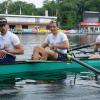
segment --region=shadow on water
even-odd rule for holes
[[[39,80],[36,82],[32,80],[21,80],[17,82],[16,83],[16,87],[14,87],[4,88],[0,89],[1,96],[0,94],[0,99],[5,100],[99,100],[100,98],[100,87],[97,87],[91,86],[91,81],[93,84],[93,81],[85,80],[86,81],[81,80],[77,80],[77,84],[72,86],[68,83],[71,83],[69,82],[72,77],[71,77],[66,80],[58,81],[46,81],[48,80],[43,81]]]
[[[82,78],[80,78],[80,75],[79,74],[76,81],[76,85],[74,85],[74,80],[75,74],[73,73],[63,74],[59,73],[51,74],[35,74],[29,73],[31,74],[25,73],[26,75],[22,78],[13,78],[0,81],[0,100],[99,100],[100,98],[100,85],[95,84],[95,81],[92,80],[88,78],[84,80],[82,79],[83,77],[81,76]]]
[[[23,86],[27,85],[29,88],[30,83],[31,85],[44,84],[56,84],[64,82],[62,81],[66,79],[66,74],[64,73],[65,74],[57,73],[52,74],[50,73],[44,74],[40,74],[26,73],[22,74],[22,72],[19,76],[21,77],[17,78],[15,76],[15,79],[13,75],[13,77],[2,77],[2,80],[0,77],[0,98],[7,98],[7,100],[11,100],[11,97],[12,99],[14,95],[14,99],[19,92],[20,94],[20,90],[22,90]],[[17,99],[20,100],[22,100],[22,98]]]
[[[44,73],[46,74],[40,73],[35,74],[37,73],[26,72],[28,73],[16,73],[20,75],[13,74],[12,76],[12,74],[7,76],[6,75],[4,76],[0,76],[1,77],[0,80],[0,87],[8,87],[16,85],[15,84],[15,82],[22,80],[24,80],[29,79],[38,81],[43,80],[40,82],[44,81],[48,82],[52,82],[56,81],[54,82],[60,81],[64,79],[66,79],[66,73],[65,72],[63,73],[64,72],[56,73],[58,72],[52,73]]]

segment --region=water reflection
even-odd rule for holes
[[[23,81],[21,83],[17,83],[17,87],[18,85],[23,87],[19,88],[21,89],[16,89],[17,92],[15,94],[15,92],[10,94],[2,95],[0,95],[0,99],[7,100],[34,100],[34,99],[37,100],[99,100],[100,98],[100,88],[92,87],[91,85],[89,86],[85,84],[83,84],[82,85],[82,81],[80,85],[80,80],[77,80],[78,82],[79,83],[74,86],[73,87],[69,85],[66,81],[63,81],[59,83],[45,83],[45,82],[41,84],[40,83],[38,84],[32,84],[34,83],[28,84],[25,82],[26,80]],[[84,81],[83,83],[86,83],[90,81],[88,81]],[[91,84],[91,81],[90,82]]]

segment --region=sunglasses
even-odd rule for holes
[[[5,19],[1,19],[0,17],[0,23],[7,23],[7,20]]]
[[[7,24],[3,24],[1,25],[0,26],[1,27],[3,27]]]
[[[3,18],[0,18],[0,27],[2,27],[6,25],[7,24],[7,20]]]

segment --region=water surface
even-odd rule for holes
[[[76,80],[76,84],[74,86],[74,74],[71,78],[70,76],[66,77],[66,75],[64,75],[62,76],[62,80],[60,79],[56,81],[49,79],[46,79],[45,81],[45,75],[43,76],[41,75],[41,79],[38,79],[39,76],[32,76],[27,79],[19,79],[21,78],[14,79],[15,81],[11,80],[13,81],[10,80],[10,83],[8,80],[6,81],[1,82],[0,91],[0,100],[100,100],[100,85],[96,83],[96,81],[89,77],[87,80],[83,80],[79,78]],[[34,46],[39,45],[43,42],[47,34],[43,35],[25,34],[20,34],[18,35],[21,40],[22,44],[24,47],[25,51],[24,55],[19,55],[17,56],[17,60],[19,60],[30,59]],[[91,36],[93,37],[87,36],[83,36],[83,38],[82,39],[82,35],[72,35],[68,36],[69,39],[71,44],[76,45],[84,44],[88,42],[88,43],[96,41],[95,40],[96,36]],[[4,83],[7,83],[7,86],[5,87]],[[54,77],[57,78],[57,76]],[[48,77],[49,78],[49,74]]]

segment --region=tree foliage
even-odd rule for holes
[[[8,10],[8,14],[12,14],[19,15],[21,11],[22,16],[23,15],[36,15],[37,14],[37,10],[34,4],[30,3],[28,3],[21,1],[12,2],[12,0],[8,0],[0,4],[0,9],[1,7],[0,12],[1,13],[5,13],[6,8]]]
[[[21,14],[24,15],[36,15],[41,16],[45,15],[45,10],[48,10],[48,15],[51,16],[57,16],[58,19],[57,19],[60,24],[61,27],[66,29],[66,28],[68,29],[73,28],[77,28],[77,25],[81,22],[83,18],[82,19],[83,15],[82,17],[84,11],[95,11],[100,12],[100,0],[94,0],[96,1],[92,0],[45,0],[43,4],[43,7],[39,8],[36,8],[34,4],[30,3],[22,2],[24,1],[19,1],[13,2],[13,0],[8,0],[6,1],[5,1],[1,3],[0,4],[0,13],[3,14],[5,13],[6,9],[8,9],[8,14],[13,14],[18,15],[20,14],[20,10],[21,10]]]

